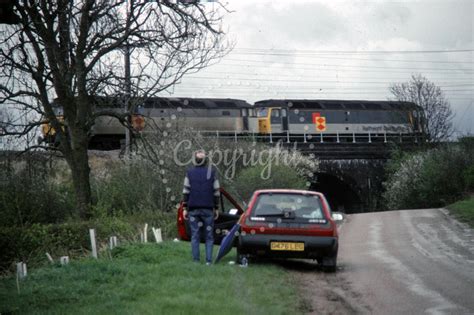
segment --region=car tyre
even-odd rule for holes
[[[324,272],[332,273],[337,271],[337,256],[332,256],[334,257],[324,257],[322,260],[322,268]]]

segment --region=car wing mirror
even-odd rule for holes
[[[343,221],[344,217],[345,216],[341,213],[339,212],[335,212],[333,213],[332,214],[332,219],[335,221]]]

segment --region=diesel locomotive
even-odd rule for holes
[[[131,119],[132,124],[136,131],[144,134],[168,127],[172,124],[177,128],[188,128],[204,133],[225,136],[253,135],[283,137],[289,138],[320,136],[329,139],[352,139],[365,135],[379,136],[383,135],[385,140],[393,136],[410,136],[421,137],[423,133],[423,110],[414,103],[394,101],[325,100],[272,99],[259,101],[252,104],[240,99],[196,98],[155,98],[133,100],[135,109]],[[114,117],[98,117],[91,132],[90,145],[91,149],[118,149],[125,136],[125,129]],[[97,103],[97,108],[104,106],[123,113],[123,102],[113,98],[101,98]],[[42,140],[50,144],[55,143],[55,130],[45,124],[42,128]],[[61,122],[62,116],[59,107],[56,112]]]

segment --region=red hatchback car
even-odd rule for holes
[[[258,190],[253,194],[248,208],[241,217],[240,222],[241,229],[237,244],[238,260],[244,256],[253,257],[302,258],[316,259],[326,271],[336,271],[338,248],[338,232],[335,220],[343,219],[341,214],[332,215],[329,205],[323,194],[311,191],[279,189],[270,190]]]
[[[304,258],[317,260],[326,271],[336,271],[338,248],[338,232],[335,220],[342,220],[342,214],[332,214],[328,203],[323,194],[311,191],[282,189],[260,190],[254,192],[246,211],[222,188],[221,195],[222,212],[215,224],[215,243],[219,244],[226,233],[238,222],[240,223],[240,232],[235,241],[238,263],[243,257],[250,258],[266,257],[283,258]],[[177,220],[178,234],[182,240],[189,240],[190,230],[187,222],[182,215],[182,206],[179,207]]]

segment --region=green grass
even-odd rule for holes
[[[471,195],[469,198],[462,200],[452,204],[447,207],[458,219],[467,223],[472,227],[474,227],[474,195]]]
[[[29,271],[28,277],[20,282],[20,294],[17,293],[16,279],[12,277],[0,279],[0,314],[8,313],[31,314],[213,314],[297,314],[302,302],[298,297],[289,274],[282,268],[268,264],[253,264],[246,268],[227,264],[236,256],[232,252],[216,265],[208,266],[191,262],[190,243],[165,242],[161,244],[151,244],[133,245],[116,248],[112,253],[112,259],[72,261],[68,266],[53,266]],[[204,254],[203,247],[200,255]]]

